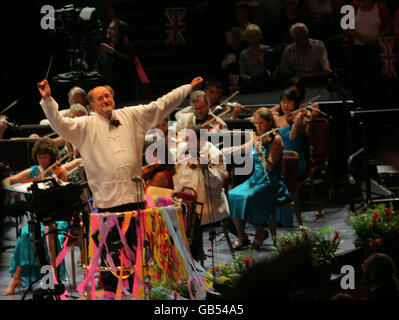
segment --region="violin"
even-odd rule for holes
[[[67,171],[59,164],[58,164],[52,168],[51,171],[52,172],[60,179],[65,182],[67,181]]]
[[[42,172],[41,172],[34,178],[28,179],[23,181],[23,183],[27,183],[41,180],[54,174],[61,180],[65,182],[67,181],[67,171],[63,168],[62,167],[58,160],[54,163],[54,164],[50,166]]]

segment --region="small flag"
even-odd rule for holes
[[[168,21],[165,25],[165,31],[167,35],[165,42],[168,45],[176,45],[180,43],[185,45],[185,39],[181,31],[186,31],[185,15],[186,17],[186,9],[178,8],[165,8],[165,14]]]
[[[383,52],[384,53],[380,53],[381,61],[384,63],[381,71],[381,75],[384,77],[385,76],[389,78],[397,78],[397,74],[396,69],[394,63],[396,60],[396,56],[393,52],[394,38],[392,37],[384,37],[378,39],[378,42]]]

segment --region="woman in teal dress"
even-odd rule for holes
[[[299,108],[298,95],[296,91],[292,89],[285,89],[280,98],[280,104],[273,108],[273,112],[275,116],[276,124],[280,129],[280,133],[284,143],[284,151],[288,150],[295,151],[298,155],[298,178],[306,174],[306,160],[304,150],[304,143],[305,135],[307,134],[309,125],[315,115],[316,117],[318,113],[318,107],[313,105],[314,109],[311,113],[304,109],[296,113],[284,116]],[[291,206],[284,208],[278,208],[276,215],[276,221],[283,227],[292,227],[294,210]]]
[[[3,293],[3,295],[10,295],[14,293],[15,289],[19,287],[26,288],[40,277],[40,271],[37,266],[36,260],[34,254],[32,242],[32,234],[29,225],[22,229],[20,237],[18,237],[13,253],[11,264],[9,270],[11,277],[12,277],[8,288]],[[57,145],[50,139],[39,139],[34,145],[32,149],[32,158],[39,164],[33,166],[3,180],[3,185],[7,186],[26,181],[33,178],[44,178],[43,174],[46,169],[58,159],[59,153]],[[58,246],[61,250],[67,232],[65,230],[70,226],[70,222],[61,221],[57,221],[58,237]],[[67,171],[80,164],[80,160],[74,160],[61,167]],[[60,280],[65,280],[65,265],[63,261],[59,267]],[[41,224],[41,234],[43,238],[45,251],[48,259],[48,252],[45,237],[45,228]],[[66,175],[61,178],[67,179]]]
[[[245,231],[245,221],[256,227],[256,232],[255,237],[251,245],[254,248],[259,248],[267,237],[267,232],[265,228],[267,221],[272,215],[277,205],[285,200],[288,192],[283,180],[281,172],[281,156],[283,148],[283,142],[281,136],[277,133],[268,135],[260,141],[259,136],[268,131],[276,127],[272,112],[267,108],[259,108],[254,114],[254,118],[257,135],[254,139],[255,146],[252,150],[252,156],[254,167],[252,175],[243,183],[232,189],[228,194],[228,199],[230,210],[230,215],[236,229],[238,237],[233,247],[237,250],[251,243]]]

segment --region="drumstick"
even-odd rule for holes
[[[9,109],[15,105],[18,101],[19,100],[16,100],[12,103],[2,111],[1,110],[0,115],[4,113]]]
[[[53,56],[52,54],[50,61],[47,71],[45,78],[45,80],[47,80],[50,70],[52,64]]]

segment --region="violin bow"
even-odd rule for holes
[[[231,111],[228,109],[226,110],[220,114],[216,116],[205,122],[205,123],[201,125],[202,127],[205,126],[211,122],[215,119],[217,118],[215,117],[220,117],[225,114]],[[238,90],[236,91],[222,102],[220,105],[221,106],[223,106],[225,104],[235,96],[240,93],[239,92]]]
[[[279,118],[282,117],[286,117],[292,114],[294,114],[301,110],[305,109],[309,107],[309,102],[310,102],[317,99],[321,97],[321,95],[318,95],[310,99],[309,100],[309,101],[300,105],[300,108],[299,108],[288,113],[286,114],[282,114],[284,115],[279,116]]]
[[[3,110],[0,112],[0,115],[4,113],[16,104],[18,103],[18,100],[16,100],[8,106]]]

